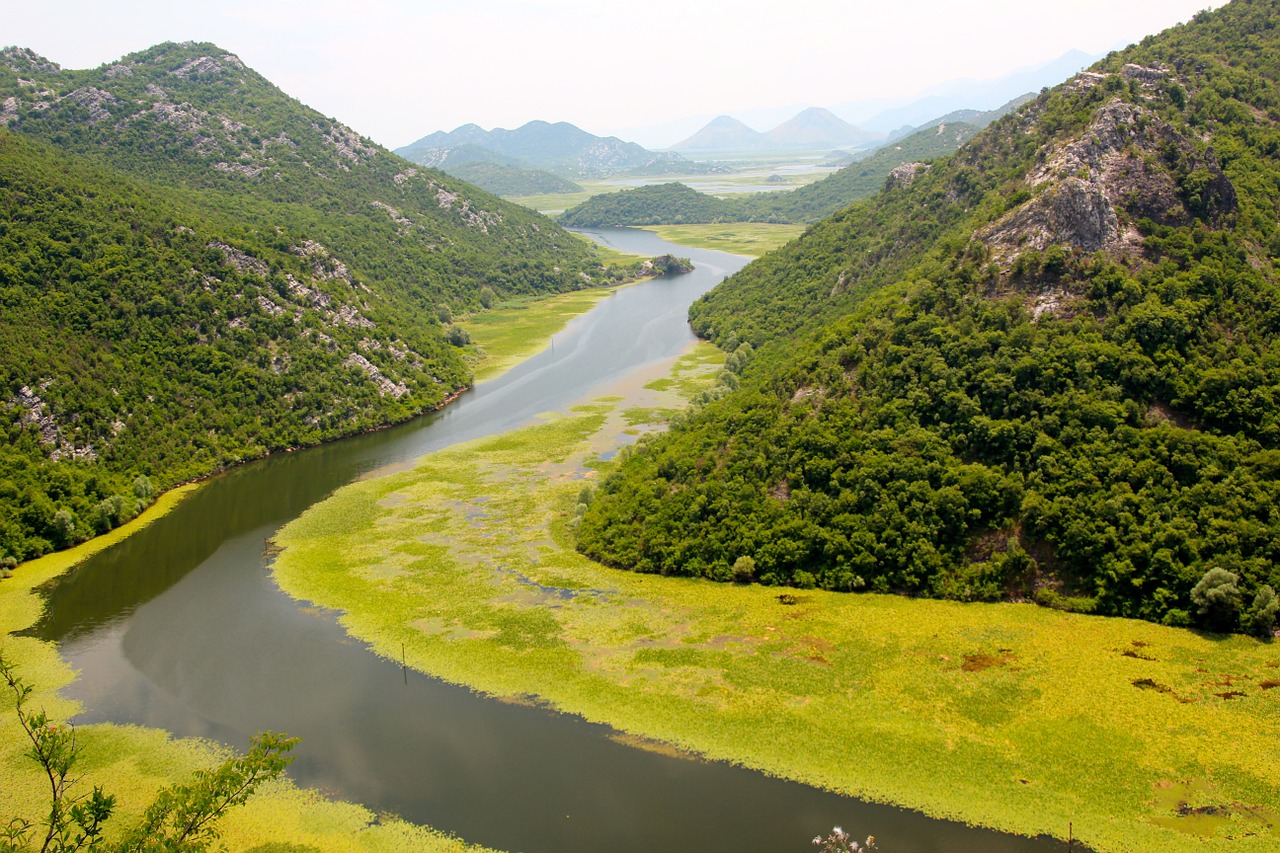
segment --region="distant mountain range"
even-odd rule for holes
[[[700,167],[675,152],[654,152],[616,137],[599,137],[566,122],[532,121],[514,130],[498,129],[487,131],[475,124],[466,124],[450,132],[437,131],[395,151],[399,155],[419,164],[448,168],[449,161],[458,162],[454,150],[466,146],[466,162],[480,162],[487,156],[488,161],[512,168],[533,171],[540,170],[573,180],[605,177],[617,174],[688,174],[701,172]]]
[[[797,189],[738,195],[720,199],[676,182],[597,195],[566,211],[558,220],[567,227],[626,226],[736,222],[740,221],[812,223],[881,190],[894,174],[911,175],[925,162],[951,153],[991,123],[1034,98],[1026,94],[992,111],[959,110],[929,121],[906,136],[858,156],[839,157],[831,164],[839,168],[827,177]],[[723,116],[714,136],[708,135],[709,141],[748,138],[734,135],[736,120]]]
[[[1024,92],[1039,92],[1042,88],[1058,84],[1102,56],[1073,50],[1053,60],[988,80],[957,79],[940,84],[916,96],[843,101],[829,106],[834,114],[867,132],[887,139],[906,126],[914,128],[931,119],[961,108],[990,109],[1006,102]],[[618,134],[653,149],[670,148],[684,151],[683,142],[670,142],[689,138],[708,122],[708,115],[689,116],[654,124],[615,129]],[[780,107],[734,110],[734,117],[749,126],[767,127],[802,109],[803,103],[788,108]]]
[[[802,111],[787,121],[764,133],[755,130],[731,116],[723,115],[714,119],[695,134],[672,146],[673,150],[681,152],[695,152],[794,149],[844,148],[860,146],[883,139],[883,134],[870,133],[846,122],[827,109],[812,106]]]

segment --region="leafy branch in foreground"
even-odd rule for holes
[[[293,758],[288,754],[298,740],[268,731],[255,736],[246,755],[229,759],[215,769],[198,771],[190,783],[164,789],[146,811],[140,824],[111,845],[103,837],[103,825],[115,810],[116,798],[96,785],[90,794],[74,796],[69,791],[81,778],[73,772],[82,752],[73,725],[51,722],[44,711],[32,712],[25,707],[34,688],[17,673],[15,665],[0,654],[0,677],[14,694],[17,719],[33,746],[25,754],[40,766],[49,783],[49,812],[43,823],[43,837],[37,825],[22,817],[14,817],[0,832],[0,853],[38,850],[42,853],[71,853],[82,850],[105,853],[190,853],[206,849],[218,836],[216,822],[228,809],[245,803],[260,785],[280,776]]]

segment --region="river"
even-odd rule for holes
[[[267,542],[280,527],[345,483],[454,443],[511,429],[543,412],[563,409],[643,365],[675,356],[694,339],[685,321],[688,304],[748,261],[735,255],[672,245],[645,231],[602,229],[591,236],[623,251],[651,256],[668,252],[693,258],[695,272],[619,290],[557,335],[551,348],[469,392],[445,410],[390,429],[248,464],[208,482],[169,514],[69,573],[48,591],[48,613],[33,633],[57,642],[62,656],[82,674],[64,691],[87,709],[75,722],[133,723],[245,747],[252,733],[269,728],[302,738],[290,774],[298,783],[495,848],[514,851],[799,851],[812,848],[808,839],[837,825],[877,837],[885,853],[1016,853],[1064,849],[1058,842],[1012,837],[839,796],[722,763],[684,760],[618,744],[607,728],[546,710],[507,704],[411,671],[374,655],[340,629],[333,614],[302,606],[279,591],[270,578]]]

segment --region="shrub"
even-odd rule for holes
[[[1241,595],[1238,585],[1238,577],[1233,573],[1221,568],[1210,568],[1193,589],[1191,597],[1201,624],[1213,630],[1230,631],[1237,625],[1241,606]]]

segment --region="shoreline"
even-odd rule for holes
[[[429,453],[411,468],[342,488],[279,531],[272,576],[288,596],[338,611],[342,628],[383,655],[438,678],[496,697],[533,696],[553,708],[626,733],[847,795],[1023,836],[1069,836],[1098,850],[1263,851],[1280,841],[1280,775],[1260,757],[1267,753],[1266,721],[1280,711],[1280,651],[1247,637],[1215,638],[1143,622],[1075,615],[1029,605],[981,604],[804,590],[781,600],[776,589],[622,572],[592,563],[573,551],[572,519],[579,489],[605,469],[586,421],[620,417],[645,431],[656,424],[633,398],[608,397],[586,402],[541,424]],[[549,633],[526,647],[491,626],[536,615]],[[396,543],[413,539],[440,546],[430,557],[397,555]],[[1238,685],[1232,697],[1221,697],[1223,679]],[[591,602],[578,605],[577,589],[592,590]],[[467,512],[483,506],[484,524]],[[538,466],[543,476],[519,477]]]

